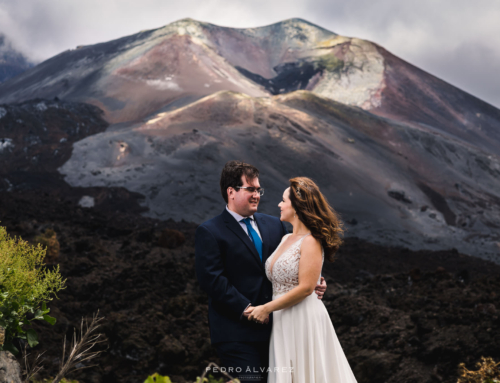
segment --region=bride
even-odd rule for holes
[[[356,383],[355,378],[337,337],[328,313],[323,303],[312,294],[320,278],[324,254],[331,262],[342,241],[338,235],[343,232],[341,222],[334,209],[330,207],[316,184],[308,178],[298,177],[290,180],[290,187],[286,189],[280,204],[281,220],[289,222],[293,225],[293,233],[284,236],[279,246],[267,260],[265,266],[266,275],[273,285],[273,300],[263,305],[250,308],[248,319],[261,323],[267,323],[269,314],[273,312],[273,324],[270,342],[268,383],[318,383],[322,382],[335,383]]]

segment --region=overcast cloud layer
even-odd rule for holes
[[[144,30],[157,28],[186,17],[228,27],[242,28],[263,26],[290,18],[299,17],[339,34],[366,39],[377,43],[401,58],[500,108],[500,0],[426,0],[412,1],[390,0],[293,0],[184,0],[180,1],[144,0],[0,0],[0,31],[9,37],[14,46],[34,61],[41,61],[70,48],[107,41]]]

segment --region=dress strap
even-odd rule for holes
[[[308,236],[308,235],[312,233],[308,233],[302,237],[297,241],[296,240],[296,244],[298,244],[301,249],[302,243],[304,238]]]

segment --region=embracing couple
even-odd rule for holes
[[[196,232],[196,274],[201,287],[209,295],[209,323],[211,340],[226,372],[242,381],[290,383],[356,383],[355,378],[338,340],[328,313],[321,299],[327,287],[321,274],[324,257],[331,260],[341,244],[342,223],[314,182],[306,177],[292,178],[278,205],[281,211],[280,219],[256,212],[264,191],[260,186],[258,168],[239,161],[229,161],[222,171],[220,182],[222,196],[227,204],[222,213],[199,226]],[[294,231],[289,234],[282,221],[291,223]]]

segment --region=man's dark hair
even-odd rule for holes
[[[249,164],[245,163],[241,161],[232,160],[227,162],[224,167],[221,174],[220,182],[221,194],[227,204],[228,202],[227,189],[231,187],[235,188],[239,186],[243,186],[242,177],[243,174],[249,183],[253,179],[259,177],[259,170],[255,167]]]

